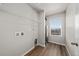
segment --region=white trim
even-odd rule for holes
[[[60,45],[65,46],[65,44],[63,44],[51,41],[47,41],[53,43]]]
[[[25,55],[35,48],[34,45],[32,48],[27,51],[23,54],[21,55],[24,56]]]
[[[42,47],[45,47],[45,43],[44,45],[39,43],[40,44],[36,44]]]
[[[68,54],[70,57],[71,55],[66,45],[64,44],[54,42],[50,41],[48,42],[54,43],[60,45],[65,46]]]
[[[21,55],[24,56],[25,55],[35,48],[34,45],[33,47],[23,54]],[[42,47],[45,47],[45,45],[41,44],[36,44]]]
[[[71,56],[71,55],[67,47],[68,46],[65,46],[69,56]]]

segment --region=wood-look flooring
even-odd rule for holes
[[[66,56],[67,54],[66,55],[66,50],[64,46],[59,45],[51,43],[48,43],[46,46],[46,47],[37,46],[31,51],[24,56]]]

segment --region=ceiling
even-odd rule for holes
[[[30,3],[29,5],[38,11],[44,10],[45,12],[46,17],[47,16],[58,13],[63,12],[65,11],[68,5],[68,3]]]

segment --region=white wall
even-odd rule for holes
[[[21,55],[28,51],[30,49],[34,47],[34,39],[37,38],[38,40],[38,15],[36,11],[31,8],[31,7],[26,4],[2,4],[0,7],[0,55]],[[23,36],[19,35],[20,36],[16,36],[16,32],[20,34],[21,34],[22,31],[24,34]]]
[[[48,39],[49,37],[48,41],[54,43],[58,44],[65,45],[65,20],[66,22],[65,17],[65,12],[61,13],[60,13],[53,15],[47,17],[48,23]],[[59,17],[61,20],[63,25],[62,26],[62,32],[61,30],[62,34],[63,35],[51,35],[51,32],[49,23],[52,19],[53,20],[54,17]]]
[[[40,11],[39,14],[39,19],[38,32],[38,37],[39,41],[38,39],[38,45],[40,45],[44,47],[45,47],[45,12],[44,11]]]

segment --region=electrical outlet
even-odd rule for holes
[[[21,32],[21,36],[25,35],[23,34],[25,33]]]
[[[19,36],[19,32],[18,33],[17,31],[16,36]]]

